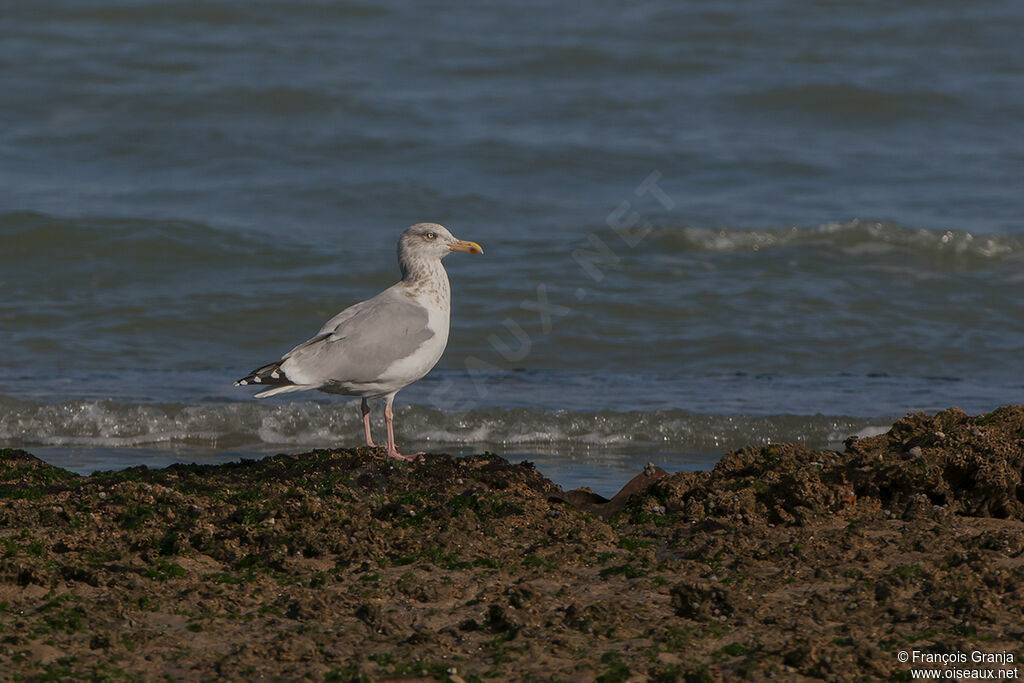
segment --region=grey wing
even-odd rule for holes
[[[426,309],[392,290],[387,290],[377,296],[346,309],[327,322],[316,336],[296,347],[283,357],[281,367],[291,382],[318,386],[330,381],[359,382],[372,382],[380,378],[386,369],[395,362],[411,355],[435,334],[429,327],[429,317]]]

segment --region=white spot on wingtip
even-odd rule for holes
[[[275,370],[275,371],[271,373],[271,377],[275,379],[279,379],[280,378],[280,374],[279,372]]]
[[[253,378],[253,381],[256,383],[261,383],[262,379],[258,376],[257,376]]]

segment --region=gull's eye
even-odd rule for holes
[[[436,233],[432,232],[429,232],[425,234],[425,238],[429,240],[434,240],[436,237]]]

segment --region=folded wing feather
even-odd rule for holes
[[[387,368],[397,361],[410,356],[435,334],[429,326],[428,310],[392,287],[373,298],[346,309],[327,322],[316,336],[295,347],[280,360],[280,369],[290,383],[315,388],[330,382],[372,382],[381,376]]]

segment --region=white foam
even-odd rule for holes
[[[887,433],[892,427],[891,423],[886,425],[868,425],[861,427],[852,432],[848,431],[835,431],[829,434],[828,441],[833,444],[841,443],[851,437],[855,437],[863,439],[870,438]]]
[[[727,253],[741,251],[757,251],[801,244],[818,244],[839,249],[851,256],[874,256],[899,249],[909,249],[921,254],[946,255],[999,259],[1024,252],[1024,240],[1015,235],[999,235],[977,236],[969,232],[906,227],[896,223],[856,220],[845,222],[831,222],[812,227],[792,226],[770,229],[716,229],[687,226],[658,228],[654,234],[655,238],[682,243],[688,247],[703,251]]]
[[[0,397],[0,439],[5,445],[110,448],[201,445],[230,448],[248,444],[278,445],[303,448],[359,445],[362,439],[358,401],[318,403],[310,402],[269,405],[255,402],[213,403],[208,405],[136,404],[108,401],[75,401],[62,404],[27,402]],[[674,410],[624,413],[514,409],[493,409],[451,414],[424,407],[404,406],[394,420],[399,441],[466,445],[485,444],[610,447],[646,444],[679,451],[715,452],[751,444],[794,441],[818,446],[840,441],[850,434],[869,436],[883,433],[889,428],[872,421],[818,416],[769,416],[703,415]],[[372,429],[382,436],[384,424],[378,411]]]

